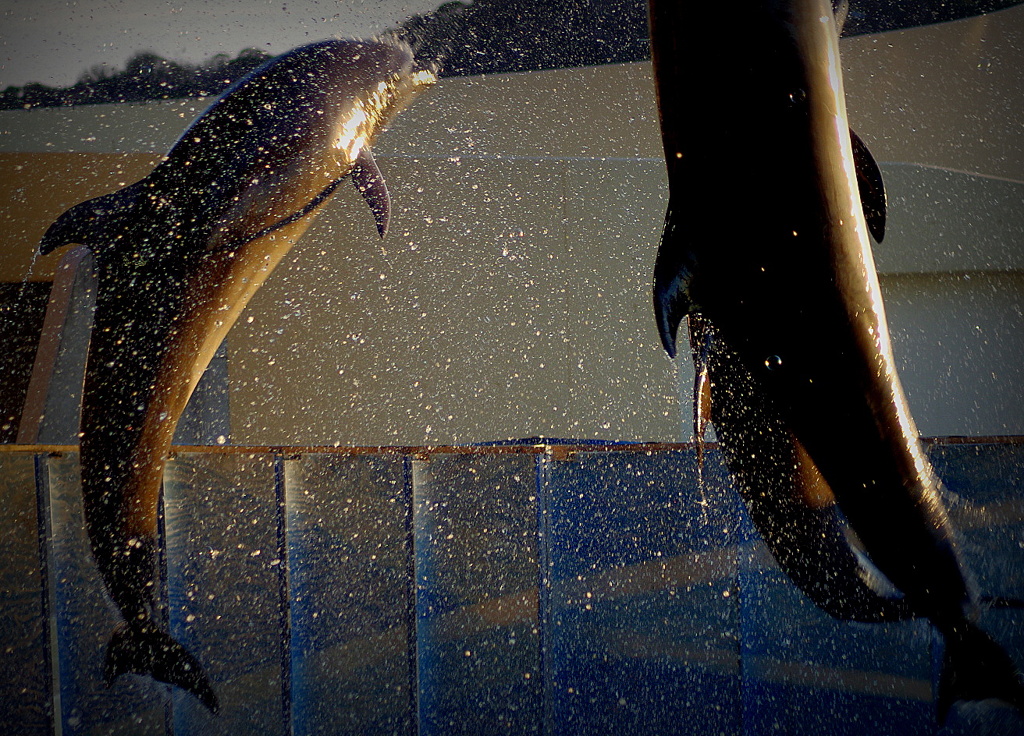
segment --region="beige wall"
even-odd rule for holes
[[[535,435],[660,440],[689,438],[689,361],[669,362],[657,344],[648,287],[665,205],[665,181],[648,63],[444,81],[399,118],[377,148],[396,206],[391,234],[383,244],[376,238],[370,214],[353,189],[343,186],[229,335],[233,442],[243,444],[406,444],[468,442]],[[1024,433],[1021,370],[1024,141],[1017,70],[1024,67],[1024,7],[985,18],[842,42],[851,120],[880,160],[916,164],[883,166],[890,194],[890,233],[877,252],[897,351],[915,415],[924,434]],[[203,106],[199,102],[0,112],[0,225],[5,235],[0,271],[5,280],[23,279],[41,231],[66,206],[141,176]],[[47,278],[53,258],[36,260],[32,278]]]
[[[391,235],[383,247],[374,238],[369,211],[347,186],[315,225],[293,263],[264,287],[251,305],[255,320],[237,325],[230,340],[234,437],[287,438],[306,432],[312,442],[372,443],[466,442],[543,434],[547,436],[676,439],[680,418],[674,365],[662,354],[652,327],[647,283],[664,206],[662,198],[623,194],[623,179],[653,179],[653,163],[523,159],[515,160],[392,159],[382,162],[398,207]],[[272,416],[264,410],[268,389],[272,396],[292,395]],[[349,246],[352,232],[366,236],[359,248]]]
[[[963,435],[986,436],[1024,433],[1024,272],[1015,271],[998,273],[986,272],[961,273],[897,274],[883,276],[882,285],[898,368],[920,431],[926,435]]]
[[[1023,181],[1024,175],[1024,88],[1019,79],[1024,65],[1024,7],[1017,7],[962,21],[844,40],[841,44],[849,120],[881,161],[908,161]]]
[[[89,198],[105,194],[145,176],[160,158],[160,154],[83,152],[72,149],[58,152],[0,151],[0,232],[4,235],[0,250],[0,280],[10,282],[29,278],[33,280],[52,280],[61,252],[37,257],[36,247],[50,223],[68,208]],[[0,112],[0,126],[9,121],[28,126],[36,122],[29,114]]]

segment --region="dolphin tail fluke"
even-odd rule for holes
[[[131,185],[109,194],[85,201],[67,210],[47,229],[40,242],[39,251],[44,255],[62,246],[73,243],[87,245],[95,254],[98,246],[102,246],[114,240],[116,236],[129,222],[128,215],[135,205],[138,191],[136,185]]]
[[[1009,704],[1024,715],[1024,681],[1020,672],[1003,648],[985,632],[974,624],[964,622],[957,625],[952,633],[945,633],[945,649],[937,696],[937,706],[940,723],[944,722],[951,707],[956,701],[997,699]]]
[[[215,715],[219,709],[218,699],[204,670],[197,660],[179,643],[170,636],[148,623],[137,627],[122,622],[115,628],[107,649],[105,672],[105,679],[109,687],[120,674],[131,673],[148,675],[159,681],[174,685],[192,694]]]

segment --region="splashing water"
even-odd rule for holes
[[[697,457],[697,485],[700,496],[701,517],[703,522],[707,522],[707,511],[709,504],[707,497],[704,475],[705,438],[710,418],[710,408],[711,400],[708,364],[712,335],[698,315],[689,315],[691,335],[700,341],[694,352],[694,363],[695,373],[693,393],[693,423],[695,436]]]

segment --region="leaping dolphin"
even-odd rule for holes
[[[654,304],[660,336],[670,356],[675,356],[678,322],[690,314],[695,354],[711,394],[711,413],[729,469],[736,477],[752,517],[780,564],[805,593],[832,615],[864,621],[926,616],[945,638],[945,662],[937,699],[941,718],[955,700],[997,697],[1024,711],[1024,691],[1019,672],[1002,648],[975,623],[980,597],[959,557],[956,539],[941,498],[942,485],[924,455],[896,371],[868,234],[884,233],[884,195],[877,169],[847,125],[834,12],[827,0],[753,0],[727,5],[650,0],[651,45],[670,192],[665,228],[655,267]],[[846,542],[834,506],[840,509],[857,541]],[[883,589],[888,582],[902,595],[894,602]],[[727,26],[728,36],[707,33],[708,28]]]
[[[68,243],[86,244],[94,253],[98,280],[96,309],[86,369],[81,422],[81,463],[85,518],[92,549],[106,588],[123,617],[108,646],[105,672],[108,683],[124,672],[144,673],[189,691],[214,712],[218,707],[216,694],[198,661],[158,625],[155,613],[155,546],[158,500],[165,463],[176,424],[201,375],[244,306],[309,225],[316,213],[344,178],[350,177],[371,207],[381,238],[386,233],[391,202],[370,150],[377,134],[417,93],[437,80],[432,70],[416,69],[411,48],[395,39],[367,41],[330,40],[300,47],[272,60],[231,86],[181,137],[165,158],[144,180],[68,209],[46,232],[39,247],[43,254]]]

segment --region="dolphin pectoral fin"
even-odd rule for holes
[[[380,237],[384,238],[387,232],[390,218],[391,204],[390,196],[384,179],[375,161],[369,148],[363,148],[357,157],[355,166],[352,171],[352,179],[353,183],[364,198],[373,213]]]
[[[951,630],[940,629],[944,639],[945,647],[936,698],[936,703],[940,725],[944,723],[950,709],[955,702],[965,700],[983,700],[994,698],[1013,706],[1024,714],[1024,681],[1021,674],[1003,648],[985,632],[969,621],[963,620],[953,626]]]
[[[674,210],[671,200],[666,215],[666,223],[656,261],[654,273],[653,295],[654,309],[661,341],[670,358],[675,358],[677,351],[677,333],[679,324],[683,317],[695,310],[690,291],[694,270],[694,261],[691,251],[676,244],[678,226],[674,221]]]
[[[885,188],[880,169],[866,145],[854,131],[850,129],[851,140],[855,165],[858,188],[869,231],[876,242],[882,242],[885,233],[887,206]]]
[[[105,679],[109,687],[120,674],[131,673],[148,675],[159,681],[175,685],[192,694],[215,715],[219,709],[218,699],[207,676],[198,661],[177,641],[148,622],[135,626],[122,622],[115,628],[107,649],[105,669]]]
[[[130,185],[112,193],[85,201],[67,210],[50,225],[40,241],[39,252],[45,255],[62,246],[73,243],[85,245],[97,255],[99,250],[115,238],[118,233],[127,223],[127,215],[135,206],[138,190],[136,185]]]

